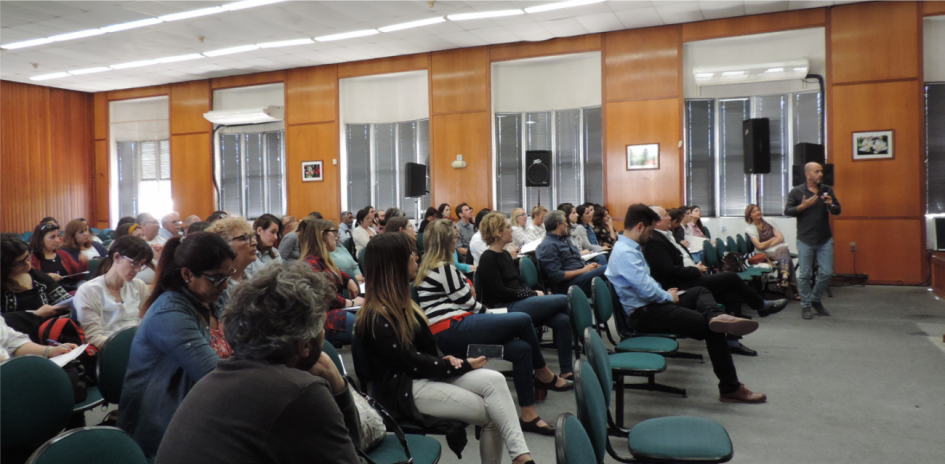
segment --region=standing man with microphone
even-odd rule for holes
[[[812,319],[811,306],[822,316],[830,316],[829,312],[824,307],[821,300],[829,285],[833,274],[834,242],[829,221],[829,214],[840,215],[841,206],[830,186],[822,184],[823,168],[820,164],[812,162],[805,165],[806,183],[793,188],[789,194],[785,211],[785,215],[797,218],[797,246],[799,258],[798,284],[801,298],[802,318]],[[819,268],[816,285],[812,290],[811,286],[812,268],[815,257]]]

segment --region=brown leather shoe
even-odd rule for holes
[[[720,401],[731,403],[746,403],[751,404],[764,403],[767,399],[766,395],[759,393],[755,393],[747,389],[744,384],[740,384],[740,386],[736,391],[725,394],[720,394]]]
[[[759,326],[759,322],[724,314],[712,318],[709,322],[709,329],[715,332],[739,336],[743,336],[754,332]]]

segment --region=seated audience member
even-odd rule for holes
[[[543,223],[548,209],[540,205],[533,208],[531,212],[531,219],[525,228],[525,236],[524,243],[529,243],[538,240],[542,240],[546,234]]]
[[[300,259],[301,250],[299,245],[298,236],[298,224],[291,232],[284,232],[279,244],[278,250],[284,264],[287,264]],[[314,218],[314,216],[310,214],[307,218]]]
[[[115,240],[126,236],[130,236],[143,239],[144,235],[142,227],[134,223],[125,223],[118,227],[115,234]],[[154,259],[141,269],[136,276],[136,278],[151,286],[154,281],[156,266],[156,260],[157,256],[155,255]],[[194,223],[192,226],[199,224],[207,224],[200,221],[200,223]]]
[[[405,216],[399,216],[388,220],[385,232],[404,232],[416,247],[417,234],[412,221]]]
[[[58,227],[59,225],[58,221],[53,217],[46,217],[42,219],[39,224],[43,224],[48,222],[52,222],[53,223]]]
[[[163,247],[167,240],[159,234],[160,228],[159,222],[149,213],[140,213],[137,218],[137,222],[142,228],[144,232],[144,237],[142,238],[154,248],[156,253],[160,254]]]
[[[670,230],[672,220],[663,208],[656,206],[650,207],[660,219],[654,225],[654,232],[643,248],[643,252],[654,280],[660,283],[664,289],[677,288],[685,290],[694,287],[703,287],[711,292],[716,301],[724,305],[730,314],[741,315],[741,307],[744,303],[757,310],[761,318],[779,312],[788,304],[787,300],[766,301],[752,289],[735,272],[722,272],[714,274],[707,274],[707,268],[700,263],[695,263],[685,248],[675,241]]]
[[[419,227],[418,233],[423,233],[427,225],[434,220],[438,219],[438,212],[436,208],[430,207],[426,211],[422,220]]]
[[[186,235],[188,235],[206,230],[211,224],[203,221],[199,221],[193,223],[188,227]]]
[[[70,295],[49,275],[34,267],[31,262],[32,254],[29,247],[17,233],[3,233],[0,237],[0,275],[0,305],[0,312],[5,314],[23,311],[28,311],[39,317],[34,321],[37,328],[42,321],[68,310],[68,306],[57,306],[62,302],[69,299]],[[54,223],[49,223],[51,227],[56,227]]]
[[[311,211],[307,217],[309,217],[317,219],[324,219],[323,215],[319,212],[315,211]]]
[[[589,249],[592,251],[600,251],[603,249],[609,249],[610,247],[599,243],[593,227],[593,218],[597,208],[591,203],[587,203],[576,207],[578,218],[575,224],[579,227],[583,227],[584,231],[583,235],[590,245],[590,248],[585,247],[584,249]]]
[[[540,291],[533,290],[524,283],[518,266],[504,247],[512,240],[511,228],[502,213],[495,212],[486,216],[480,226],[480,232],[489,248],[482,254],[478,271],[481,284],[480,300],[488,307],[495,308],[506,307],[508,312],[523,312],[530,315],[534,325],[544,325],[554,329],[554,339],[558,354],[562,377],[570,378],[572,370],[572,335],[566,295],[545,295]]]
[[[87,229],[88,227],[89,231],[90,240],[93,242],[101,245],[103,242],[96,234],[91,232],[91,227],[88,222],[85,218],[77,218],[78,221],[80,221],[85,224],[85,225]]]
[[[184,221],[183,226],[184,236],[188,232],[191,225],[198,222],[203,222],[199,216],[195,215],[192,215],[187,217]]]
[[[457,208],[456,212],[457,220],[456,224],[459,235],[458,236],[456,250],[459,254],[464,262],[472,264],[471,256],[468,256],[470,243],[472,238],[475,233],[475,226],[473,208],[466,203],[461,203]]]
[[[386,222],[396,217],[406,217],[406,213],[402,209],[395,207],[391,207],[386,210],[384,217],[386,226]]]
[[[118,426],[132,436],[149,458],[155,456],[167,426],[183,399],[198,381],[215,368],[219,359],[210,344],[209,321],[215,311],[214,306],[225,290],[235,270],[232,265],[236,255],[221,237],[207,232],[200,232],[181,238],[171,238],[163,249],[154,289],[142,309],[142,316],[132,344],[119,407]]]
[[[485,357],[469,358],[442,355],[420,307],[410,297],[409,281],[418,273],[417,258],[409,239],[389,231],[369,244],[365,259],[368,272],[366,301],[357,318],[357,333],[368,353],[372,372],[378,379],[377,398],[386,409],[399,418],[415,421],[429,427],[443,420],[456,420],[483,427],[480,443],[481,463],[500,463],[503,447],[507,448],[513,463],[524,463],[530,461],[530,455],[514,410],[514,405],[505,377],[496,371],[481,368],[488,362]]]
[[[688,225],[691,229],[694,236],[704,239],[711,239],[711,236],[707,228],[703,224],[701,220],[701,207],[693,205],[690,209],[690,221]]]
[[[8,326],[3,318],[0,318],[0,362],[4,361],[13,357],[29,355],[40,356],[47,358],[52,358],[69,352],[78,347],[74,344],[68,343],[55,346],[45,346],[31,342],[29,336],[23,333],[16,331]]]
[[[469,275],[471,279],[473,273],[477,270],[477,266],[464,263],[464,258],[460,256],[458,251],[454,248],[453,253],[453,263],[456,268],[465,275]],[[453,222],[453,227],[454,233],[458,238],[459,231],[458,222]],[[425,234],[424,240],[425,244],[427,239]]]
[[[523,208],[514,208],[511,213],[510,218],[512,237],[513,237],[512,242],[507,245],[505,249],[511,253],[513,258],[517,256],[518,252],[526,242],[526,234],[525,227],[527,226],[528,216]]]
[[[374,229],[374,208],[366,207],[358,212],[356,219],[356,226],[352,234],[355,245],[355,254],[359,255],[361,250],[366,247],[368,242],[378,234]]]
[[[591,284],[594,277],[602,277],[608,265],[595,262],[584,262],[579,249],[573,244],[568,235],[569,226],[563,212],[557,210],[546,214],[544,221],[544,226],[547,233],[546,237],[537,248],[536,253],[542,271],[550,280],[553,285],[554,293],[567,294],[569,287],[575,285],[581,288],[586,295],[592,295]]]
[[[143,238],[144,234],[143,230],[138,224],[134,223],[125,223],[120,226],[116,229],[115,236],[115,240],[122,237],[127,236],[131,236],[139,238]]]
[[[359,296],[359,283],[345,272],[339,269],[331,257],[331,252],[337,248],[337,228],[331,221],[320,219],[306,219],[300,225],[298,232],[302,258],[316,272],[324,275],[334,287],[335,295],[329,303],[329,309],[325,325],[327,341],[337,344],[350,344],[355,315],[344,308],[358,307],[363,305],[364,299]],[[344,290],[348,291],[348,299],[343,294]]]
[[[597,238],[598,244],[604,247],[612,248],[615,244],[617,239],[617,234],[613,225],[610,213],[607,208],[602,207],[594,210],[594,216],[592,220],[594,234]]]
[[[232,357],[222,361],[192,389],[177,409],[158,450],[156,462],[162,464],[286,463],[291,462],[361,464],[356,450],[361,435],[357,410],[349,387],[327,354],[322,352],[326,303],[335,293],[331,286],[302,263],[296,263],[287,269],[280,266],[267,267],[235,291],[224,317],[226,337],[234,351]]]
[[[224,239],[235,255],[231,264],[235,271],[229,278],[228,286],[217,303],[209,321],[212,348],[221,359],[229,357],[231,350],[225,339],[222,328],[219,322],[221,318],[223,309],[229,300],[230,296],[237,286],[251,278],[248,267],[257,261],[257,252],[255,234],[245,219],[237,216],[232,216],[215,221],[205,232],[216,234]]]
[[[683,221],[686,215],[686,210],[684,208],[677,208],[668,210],[667,213],[670,219],[669,231],[675,241],[679,244],[688,249],[691,244],[685,240],[686,234],[683,225]]]
[[[126,216],[119,219],[116,225],[116,229],[120,227],[125,224],[136,224],[137,222],[136,218],[131,216]]]
[[[474,224],[476,232],[471,238],[469,247],[470,253],[473,259],[473,265],[478,267],[480,255],[489,247],[484,241],[479,230],[479,225],[483,218],[491,212],[489,208],[484,208],[477,213]]]
[[[108,254],[99,266],[99,275],[84,284],[77,290],[74,301],[77,318],[85,334],[87,342],[100,349],[111,335],[123,329],[138,325],[142,305],[150,295],[150,290],[145,282],[136,278],[137,274],[153,260],[153,251],[142,239],[127,236],[116,240],[112,245]]]
[[[430,224],[424,237],[427,250],[414,282],[418,292],[419,303],[426,316],[428,325],[438,346],[447,354],[461,359],[466,355],[469,344],[504,344],[504,359],[513,364],[513,381],[516,387],[521,413],[520,425],[524,431],[550,435],[554,435],[554,427],[541,420],[534,408],[536,389],[562,391],[574,388],[572,383],[553,374],[545,363],[531,318],[525,313],[493,314],[483,314],[483,306],[475,300],[472,288],[468,282],[451,263],[451,257],[455,249],[458,234],[454,234],[453,224],[445,220],[439,220]]]
[[[359,284],[364,282],[364,278],[361,270],[359,264],[347,249],[342,246],[340,237],[339,235],[335,250],[330,253],[332,259],[340,270],[355,278]]]
[[[217,220],[231,216],[227,211],[219,210],[212,213],[204,222],[211,224]]]
[[[281,256],[275,246],[282,234],[282,225],[279,219],[273,215],[268,213],[260,216],[254,221],[253,226],[256,237],[256,261],[251,264],[247,269],[247,275],[251,277],[264,267],[270,264],[281,264],[282,260]]]
[[[376,215],[376,224],[373,230],[378,234],[384,233],[384,227],[386,224],[386,210],[381,210],[376,212],[375,217]]]
[[[354,221],[354,214],[349,211],[343,211],[340,216],[341,220],[339,224],[339,238],[342,243],[346,240],[352,239],[352,233]]]
[[[78,263],[80,268],[84,270],[88,270],[89,259],[106,256],[107,251],[103,245],[92,241],[92,235],[87,223],[82,220],[76,219],[68,223],[62,238],[62,244],[61,251],[68,253],[73,260]]]
[[[295,216],[287,215],[281,218],[281,222],[283,225],[283,229],[282,233],[283,237],[287,234],[295,231],[297,227],[299,222]]]
[[[577,223],[580,215],[576,208],[570,203],[564,203],[559,205],[557,211],[564,213],[565,219],[568,225],[568,235],[576,247],[584,254],[601,250],[600,246],[591,244],[584,227]]]
[[[447,219],[452,220],[452,214],[450,205],[447,203],[441,203],[437,209],[438,212],[437,219]]]
[[[159,235],[166,240],[181,235],[181,222],[179,213],[175,212],[172,212],[162,217],[161,222],[162,227],[159,231]]]
[[[682,296],[675,287],[665,290],[650,275],[650,271],[641,249],[641,244],[646,243],[654,233],[653,224],[659,221],[661,216],[643,204],[636,204],[629,207],[625,217],[624,228],[612,253],[606,275],[615,288],[620,302],[634,329],[643,333],[673,333],[686,337],[705,341],[714,372],[719,380],[720,400],[724,402],[745,403],[760,403],[766,401],[766,395],[752,392],[739,382],[726,334],[740,336],[753,332],[758,326],[757,322],[728,315],[719,310],[710,292],[702,287],[692,287]]]
[[[78,263],[65,251],[60,249],[62,242],[59,232],[59,226],[52,222],[47,222],[36,227],[29,241],[32,267],[45,273],[53,280],[58,283],[68,291],[74,291],[84,276],[75,275],[86,270]]]
[[[784,242],[784,236],[778,228],[764,220],[760,209],[757,205],[751,204],[746,209],[745,219],[748,224],[746,232],[756,249],[765,253],[768,258],[776,263],[778,271],[778,284],[788,298],[799,297],[797,289],[797,282],[793,264],[788,245]]]

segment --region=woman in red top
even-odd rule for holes
[[[329,303],[329,308],[325,324],[326,340],[334,344],[350,344],[353,325],[355,320],[355,312],[344,309],[360,307],[365,300],[359,296],[359,287],[358,282],[336,266],[331,257],[331,253],[337,246],[337,239],[338,231],[336,225],[328,220],[312,218],[307,218],[300,223],[297,230],[301,253],[304,261],[310,265],[315,272],[322,273],[336,289],[336,295]],[[343,296],[345,290],[349,291],[347,297]]]
[[[40,270],[48,275],[68,291],[74,291],[77,287],[83,276],[74,276],[77,278],[67,278],[65,277],[85,271],[66,251],[61,250],[62,240],[59,235],[60,227],[54,222],[45,222],[36,227],[29,243],[31,254],[32,252],[31,263],[33,268]]]

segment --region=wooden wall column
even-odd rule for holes
[[[175,209],[184,217],[194,214],[206,219],[216,208],[215,191],[213,184],[213,169],[212,124],[203,117],[204,113],[211,110],[212,100],[210,80],[199,80],[174,84],[170,85],[170,127],[172,196]]]

